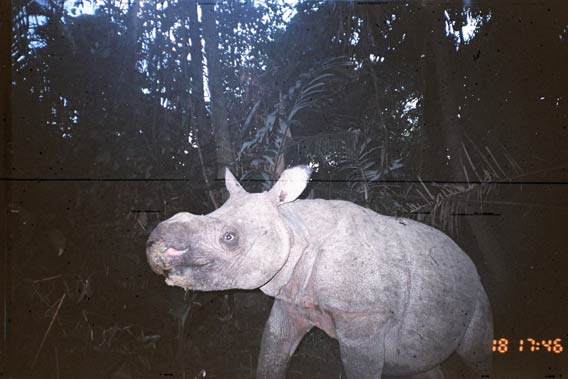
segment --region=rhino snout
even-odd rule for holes
[[[162,240],[158,240],[150,238],[147,243],[147,251],[146,251],[149,264],[154,272],[160,275],[168,275],[173,269],[186,267],[189,268],[197,268],[205,266],[211,263],[211,259],[208,258],[195,253],[189,247],[182,249],[176,248],[169,245]]]

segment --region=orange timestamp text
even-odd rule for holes
[[[562,344],[562,339],[558,338],[552,339],[543,339],[527,338],[514,340],[510,340],[506,338],[500,338],[498,339],[494,339],[492,345],[492,351],[497,353],[504,354],[514,351],[523,352],[534,352],[543,351],[555,354],[559,354],[563,352],[564,348]]]

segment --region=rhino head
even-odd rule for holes
[[[195,290],[207,291],[231,289],[253,289],[261,287],[271,280],[282,268],[288,259],[291,241],[290,232],[279,210],[281,205],[295,200],[305,188],[311,174],[311,169],[306,166],[298,166],[284,171],[278,181],[269,192],[257,193],[247,193],[227,168],[225,175],[225,183],[230,196],[223,206],[208,215],[195,215],[185,212],[179,213],[159,224],[152,232],[147,242],[146,254],[150,265],[154,272],[165,276],[167,284]]]

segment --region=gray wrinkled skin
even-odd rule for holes
[[[148,240],[147,255],[150,266],[157,273],[165,276],[167,284],[200,291],[259,288],[268,295],[276,298],[263,335],[256,378],[285,378],[288,361],[304,335],[313,327],[318,327],[339,341],[342,362],[348,377],[352,379],[380,378],[384,375],[417,378],[444,378],[440,365],[453,353],[458,353],[475,378],[489,373],[491,362],[492,318],[490,305],[473,263],[453,241],[440,231],[415,221],[384,216],[349,202],[325,200],[296,200],[307,184],[311,171],[308,167],[298,166],[285,171],[270,192],[248,194],[227,169],[226,184],[231,197],[217,211],[201,216],[181,212],[158,225]]]

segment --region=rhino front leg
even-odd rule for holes
[[[380,316],[375,317],[371,316],[348,315],[335,319],[337,336],[339,344],[342,363],[348,379],[381,379],[385,356],[385,345],[384,336],[386,331],[385,322]]]
[[[292,305],[280,300],[275,300],[268,320],[264,329],[256,375],[257,379],[284,379],[286,376],[286,370],[290,359],[295,350],[305,334],[311,329],[313,325],[300,315]]]

